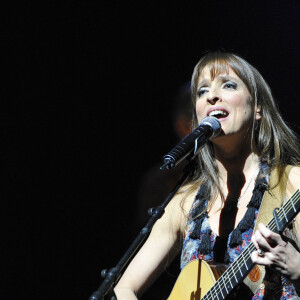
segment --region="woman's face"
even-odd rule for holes
[[[220,121],[223,133],[227,136],[237,133],[241,133],[245,134],[251,123],[253,116],[253,105],[249,91],[243,82],[230,67],[228,73],[222,73],[218,75],[213,79],[211,78],[209,68],[205,66],[198,80],[196,104],[196,112],[199,125],[203,117],[212,116],[216,117]],[[261,115],[257,114],[256,118],[259,119]]]

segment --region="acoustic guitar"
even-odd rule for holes
[[[199,260],[194,260],[187,264],[180,274],[173,288],[168,300],[198,300],[203,299],[207,300],[218,299],[224,299],[237,287],[256,265],[251,261],[251,253],[256,250],[255,245],[251,242],[228,268],[223,264],[214,264]],[[275,232],[282,232],[292,220],[293,220],[300,210],[300,192],[299,188],[293,195],[281,208],[277,209],[276,216],[267,224],[267,228]]]

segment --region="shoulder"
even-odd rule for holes
[[[171,222],[178,228],[180,228],[180,231],[183,232],[185,227],[186,222],[188,213],[190,212],[192,206],[198,190],[197,185],[193,184],[187,184],[179,189],[179,190],[172,200],[170,202],[166,208],[166,212],[170,217]]]
[[[288,176],[288,181],[290,181],[292,183],[298,185],[296,184],[300,185],[300,166],[292,166]]]
[[[296,190],[300,188],[300,166],[292,166],[288,175],[287,188],[288,197],[289,196],[291,196]]]
[[[181,195],[181,204],[180,204],[185,213],[189,213],[193,204],[197,193],[200,186],[194,183],[191,183],[186,185],[179,191],[179,195]]]
[[[290,199],[292,196],[296,191],[296,190],[300,188],[300,168],[299,166],[295,166],[293,167],[292,167],[289,173],[286,192],[287,190],[287,199]],[[291,223],[293,224],[293,233],[295,237],[295,241],[296,241],[299,247],[300,247],[300,215],[299,212],[295,219],[295,222]]]
[[[291,171],[290,169],[289,178],[290,176],[295,177],[295,176],[298,177],[300,176],[300,166],[291,166]]]

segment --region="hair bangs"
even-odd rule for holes
[[[225,73],[228,74],[230,66],[226,60],[221,58],[222,59],[217,59],[213,61],[212,61],[206,65],[209,69],[210,75],[212,80],[213,80],[218,76]]]

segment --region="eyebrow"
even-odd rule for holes
[[[222,76],[217,76],[216,79],[219,80],[235,80],[239,79],[237,77],[233,77],[228,75],[220,75]],[[209,81],[210,80],[204,79],[198,84],[198,88],[201,87]]]

